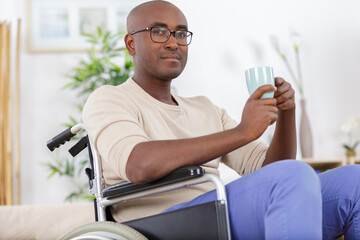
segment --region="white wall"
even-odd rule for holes
[[[314,136],[314,153],[316,158],[338,158],[344,155],[341,145],[346,139],[339,127],[351,115],[360,116],[359,99],[360,77],[360,2],[356,0],[319,0],[315,1],[307,0],[288,1],[284,0],[204,1],[173,0],[181,8],[187,17],[190,30],[194,32],[194,37],[189,49],[189,61],[183,74],[174,83],[178,93],[185,96],[206,95],[218,105],[227,109],[231,116],[238,120],[241,116],[241,110],[248,96],[244,80],[244,69],[256,65],[273,65],[276,76],[282,76],[291,82],[288,72],[270,44],[269,35],[276,35],[285,47],[287,55],[292,61],[294,56],[291,50],[289,34],[292,28],[301,33],[301,56],[307,105]],[[61,203],[73,184],[61,178],[46,179],[48,172],[41,164],[53,157],[46,148],[45,144],[48,139],[62,130],[61,123],[66,122],[69,115],[75,113],[73,106],[77,99],[73,92],[60,90],[68,81],[64,76],[86,55],[79,53],[61,53],[29,54],[26,49],[27,31],[25,0],[5,1],[0,2],[0,20],[8,19],[15,23],[17,16],[24,20],[22,36],[21,75],[21,122],[22,204]]]

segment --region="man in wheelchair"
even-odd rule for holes
[[[289,83],[281,78],[275,78],[275,86],[267,85],[258,88],[250,97],[244,107],[240,124],[230,118],[226,111],[216,106],[204,97],[184,98],[171,91],[172,80],[178,77],[185,67],[188,55],[188,48],[193,34],[189,31],[187,21],[183,13],[174,5],[165,1],[150,1],[135,7],[130,13],[127,20],[126,48],[133,57],[135,69],[133,76],[120,86],[103,86],[93,92],[88,99],[83,111],[83,121],[94,146],[101,157],[104,177],[107,186],[127,180],[136,183],[146,183],[162,177],[182,166],[200,165],[209,173],[219,175],[217,167],[221,161],[243,176],[226,186],[232,238],[240,239],[334,239],[344,234],[350,240],[360,236],[360,220],[359,209],[360,183],[356,180],[360,172],[360,167],[354,165],[343,167],[318,175],[305,163],[293,160],[296,156],[295,103],[294,91]],[[203,184],[158,195],[121,203],[111,207],[112,214],[116,221],[123,222],[136,218],[208,202],[216,199],[216,194],[210,184]],[[271,144],[267,146],[258,139],[267,128],[276,122],[276,128]],[[215,31],[223,35],[224,42],[236,43],[229,34]],[[261,99],[262,94],[270,91],[274,91],[274,98]]]

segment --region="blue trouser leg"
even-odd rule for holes
[[[311,167],[302,162],[291,160],[284,160],[268,165],[252,173],[238,179],[226,185],[231,228],[233,239],[289,239],[294,240],[299,239],[303,240],[322,239],[322,234],[321,226],[322,220],[321,197],[321,192],[319,179]],[[187,203],[179,204],[167,210],[168,211],[216,200],[216,193],[211,191]]]
[[[323,205],[323,239],[335,239],[343,234],[344,234],[346,240],[353,240],[360,239],[360,204],[359,200],[360,196],[360,165],[350,165],[328,171],[319,175],[322,187]]]

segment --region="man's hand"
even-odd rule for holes
[[[295,106],[295,92],[290,84],[283,79],[284,78],[276,77],[275,80],[275,85],[277,89],[274,94],[274,97],[277,101],[276,107],[280,110],[286,110],[293,109]]]
[[[289,83],[283,79],[278,77],[275,80],[275,85],[277,89],[274,94],[274,97],[277,101],[276,107],[279,109],[278,117],[275,131],[264,161],[262,166],[281,160],[286,159],[296,159],[296,145],[297,147],[296,138],[295,109],[295,92]]]
[[[241,122],[237,127],[238,130],[252,141],[260,137],[267,128],[268,126],[272,124],[277,120],[278,116],[277,100],[275,98],[271,98],[261,99],[262,95],[267,92],[272,91],[276,91],[275,87],[271,85],[263,85],[256,90],[250,97],[246,103],[243,110]],[[283,98],[281,95],[281,99]]]

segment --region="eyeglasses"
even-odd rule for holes
[[[183,30],[177,30],[173,31],[167,28],[161,27],[149,27],[147,28],[135,31],[130,33],[132,35],[141,32],[146,31],[150,31],[150,37],[153,42],[162,43],[163,43],[167,42],[170,37],[171,34],[173,34],[177,44],[179,45],[186,46],[190,44],[191,42],[193,33],[189,31]]]

